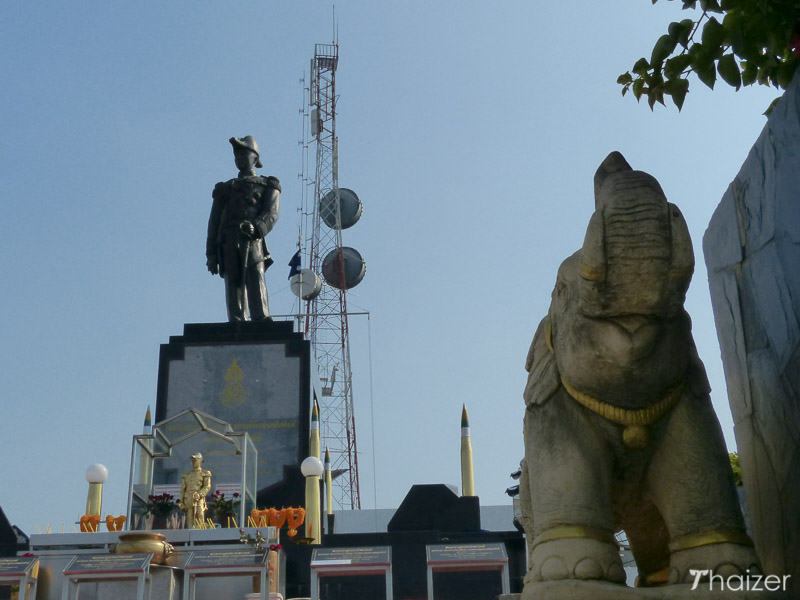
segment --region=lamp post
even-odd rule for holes
[[[97,463],[88,467],[86,474],[86,479],[89,484],[85,514],[90,515],[100,515],[102,502],[102,485],[108,480],[108,470],[106,466]]]
[[[317,544],[321,543],[321,528],[320,491],[319,482],[324,470],[322,461],[317,456],[308,456],[301,464],[301,471],[306,479],[306,506],[305,537],[309,538],[313,538],[312,544]]]

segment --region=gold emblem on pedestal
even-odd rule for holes
[[[234,358],[232,363],[225,374],[226,384],[221,394],[221,402],[227,406],[238,406],[244,403],[246,394],[242,382],[244,378],[243,372],[237,363],[236,358]]]

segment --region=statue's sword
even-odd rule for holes
[[[251,241],[248,237],[245,247],[243,259],[242,274],[242,283],[243,289],[246,288],[246,275],[248,263],[249,254],[251,246]]]
[[[247,285],[246,276],[250,249],[252,241],[250,237],[246,235],[246,243],[244,248],[244,252],[242,260],[242,272],[241,276],[242,296],[242,305],[243,307],[247,306]]]
[[[204,519],[204,515],[201,510],[202,502],[202,498],[199,498],[194,501],[193,506],[193,511],[195,526],[203,522],[202,519]],[[197,516],[200,515],[200,517]]]

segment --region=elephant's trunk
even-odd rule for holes
[[[630,315],[669,316],[681,309],[694,266],[694,257],[686,223],[677,207],[668,203],[658,182],[649,174],[632,170],[619,153],[612,153],[601,166],[595,179],[596,209],[590,221],[580,256],[580,312],[590,317],[616,317]]]

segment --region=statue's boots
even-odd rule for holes
[[[586,537],[571,537],[542,542],[535,546],[531,555],[531,568],[525,578],[526,583],[531,582],[568,579],[591,580],[600,580],[625,584],[626,574],[623,568],[618,546],[615,544]]]

